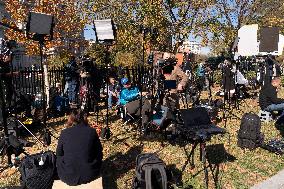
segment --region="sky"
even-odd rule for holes
[[[210,47],[202,47],[201,50],[201,54],[208,55],[211,51],[210,52]]]
[[[90,40],[91,39],[95,40],[95,33],[93,29],[93,26],[91,25],[86,25],[85,29],[84,30],[84,36],[86,40]]]

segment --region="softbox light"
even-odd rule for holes
[[[99,43],[104,43],[111,42],[115,40],[115,29],[113,21],[110,19],[106,19],[104,20],[95,20],[94,23],[94,29],[96,36],[96,41]]]
[[[277,27],[265,27],[260,29],[260,40],[259,51],[261,52],[265,52],[269,53],[271,52],[278,51],[279,33],[279,28]]]
[[[54,18],[52,15],[40,13],[32,12],[29,13],[29,14],[27,26],[27,33],[33,33],[43,35],[51,35],[53,31],[54,19]]]
[[[237,49],[238,54],[242,56],[251,56],[256,55],[259,53],[259,49],[257,37],[258,31],[258,24],[254,24],[250,25],[245,25],[241,27],[238,31],[238,37],[239,39]]]

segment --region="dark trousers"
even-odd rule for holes
[[[205,85],[205,76],[199,76],[197,80],[197,87],[199,91],[202,91]]]
[[[140,99],[130,102],[125,105],[126,107],[127,112],[132,115],[140,116],[140,111],[141,109],[142,122],[142,126],[145,126],[149,121],[149,117],[151,109],[151,105],[148,99],[147,99],[143,97],[142,100],[142,108],[141,105],[140,107],[141,103]]]
[[[87,111],[92,111],[96,112],[97,110],[98,103],[100,96],[99,97],[100,91],[99,93],[100,88],[96,87],[94,83],[95,79],[94,77],[88,76],[90,77],[81,78],[80,83],[80,91],[84,85],[85,86],[87,90],[86,99],[83,99],[81,95],[80,101],[81,104],[85,104],[85,107]]]
[[[179,95],[178,97],[177,93],[172,93],[170,94],[166,94],[163,99],[163,106],[165,106],[169,108],[171,112],[175,112],[180,108],[179,105]]]

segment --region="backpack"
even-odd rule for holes
[[[166,166],[164,162],[155,154],[151,153],[144,153],[146,154],[141,154],[137,156],[136,161],[136,175],[134,179],[132,189],[167,189],[167,177]]]
[[[239,147],[243,148],[247,148],[251,150],[252,150],[262,145],[264,138],[263,134],[261,132],[261,123],[260,119],[257,114],[251,113],[246,113],[242,116],[240,128],[238,132],[238,141],[237,143]]]
[[[50,151],[47,151],[47,152],[35,154],[28,156],[26,156],[23,160],[20,165],[19,170],[21,174],[21,182],[24,187],[28,189],[51,189],[53,184],[54,178],[56,171],[56,158],[54,153]]]

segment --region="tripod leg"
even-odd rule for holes
[[[209,180],[208,175],[208,170],[206,164],[206,144],[204,143],[200,143],[200,150],[201,154],[200,154],[202,161],[203,164],[205,177],[204,178],[206,188],[208,188],[208,184]]]
[[[8,164],[8,166],[12,165],[12,160],[11,155],[13,154],[11,154],[9,149],[8,148],[10,147],[6,146],[7,150],[6,148],[7,152]],[[9,138],[7,138],[8,141],[7,145],[9,142]]]
[[[195,147],[194,145],[193,150],[191,156],[191,162],[190,163],[191,169],[194,169],[195,168],[194,157],[194,149],[196,148],[197,144],[195,144]]]
[[[182,173],[185,169],[187,164],[190,163],[191,169],[193,169],[195,167],[194,162],[194,154],[195,148],[196,148],[198,143],[194,143],[192,147],[191,152],[188,154],[184,146],[184,150],[186,154],[188,159],[186,161],[182,169]]]

